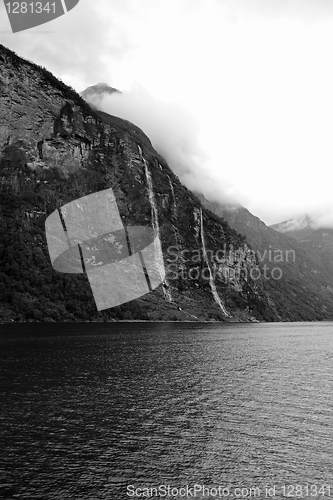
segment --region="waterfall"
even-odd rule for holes
[[[152,225],[155,235],[159,238],[155,239],[155,250],[157,256],[160,252],[161,254],[160,231],[158,219],[158,212],[155,200],[151,175],[147,162],[143,156],[141,147],[138,145],[139,154],[142,161],[144,165],[147,182],[149,200],[151,207]],[[158,258],[157,261],[158,270],[161,277],[162,285],[164,294],[167,299],[171,302],[172,300],[165,274],[165,270],[163,260]]]
[[[173,201],[174,211],[174,215],[178,214],[177,213],[177,208],[175,196],[174,189],[170,176],[167,173],[167,175],[169,182],[170,188],[172,193]]]
[[[229,315],[226,310],[218,294],[214,280],[212,274],[211,269],[207,255],[205,244],[204,232],[203,227],[203,216],[202,209],[201,207],[200,214],[200,227],[202,244],[202,248],[204,260],[205,260],[209,271],[209,282],[213,297],[216,303],[218,304],[224,315],[228,317]]]
[[[185,265],[185,259],[181,251],[182,244],[181,243],[182,239],[181,239],[179,231],[176,224],[173,224],[173,228],[175,236],[176,244],[177,250],[178,248],[177,265],[178,266],[177,270],[180,269],[181,271],[185,271],[186,266]],[[167,174],[172,195],[173,201],[173,215],[176,219],[178,216],[178,212],[175,195],[174,191],[174,187],[171,179],[169,175]]]

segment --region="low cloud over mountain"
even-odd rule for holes
[[[200,127],[197,121],[188,111],[173,104],[156,100],[143,88],[139,86],[128,92],[120,92],[104,83],[100,83],[87,88],[81,94],[87,102],[96,108],[113,115],[129,120],[141,128],[150,138],[154,147],[167,161],[174,172],[189,189],[202,193],[210,200],[217,200],[228,205],[238,205],[237,199],[228,191],[227,186],[216,178],[206,165],[210,156],[200,147]]]

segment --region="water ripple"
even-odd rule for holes
[[[211,325],[141,324],[99,325],[51,325],[45,333],[43,325],[33,325],[34,333],[27,332],[24,325],[12,325],[0,336],[1,450],[0,466],[2,498],[29,499],[79,499],[127,499],[126,486],[132,484],[142,488],[168,484],[178,487],[188,484],[222,485],[231,488],[242,486],[257,486],[263,489],[267,485],[330,483],[332,472],[333,373],[331,362],[333,356],[332,323],[314,324]],[[274,498],[283,498],[279,490]]]

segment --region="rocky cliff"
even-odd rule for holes
[[[62,83],[46,70],[22,59],[4,47],[0,47],[0,320],[7,321],[108,321],[120,319],[177,320],[220,320],[224,321],[271,320],[279,317],[267,298],[261,279],[252,279],[251,271],[258,268],[258,263],[245,240],[223,220],[202,206],[198,198],[179,182],[164,160],[153,148],[147,136],[132,123],[91,109],[75,91]],[[109,188],[113,190],[124,225],[152,226],[160,236],[166,272],[165,282],[154,291],[136,300],[118,307],[98,312],[86,276],[59,273],[52,268],[45,239],[45,219],[56,209],[74,199]]]

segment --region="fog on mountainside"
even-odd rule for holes
[[[222,181],[217,181],[213,173],[209,171],[206,165],[209,158],[206,152],[201,148],[199,138],[200,128],[194,117],[187,111],[171,103],[167,103],[156,100],[145,90],[138,86],[129,92],[121,92],[105,83],[99,83],[84,90],[81,95],[88,103],[97,109],[130,121],[141,128],[149,137],[154,147],[166,160],[174,172],[179,178],[190,190],[204,194],[209,200],[233,206],[239,204]]]
[[[201,148],[199,137],[200,128],[194,117],[187,111],[170,103],[164,103],[155,99],[145,90],[138,86],[129,92],[121,92],[105,83],[99,83],[84,90],[81,95],[89,104],[98,109],[113,115],[129,120],[139,127],[147,134],[156,150],[164,157],[174,172],[185,185],[194,192],[202,194],[212,203],[216,202],[231,210],[240,206],[239,202],[231,192],[228,185],[215,178],[213,173],[206,166],[210,156]],[[308,210],[310,215],[300,215],[282,223],[278,230],[283,232],[301,228],[307,223],[313,228],[333,228],[333,207],[325,206],[319,211]],[[276,224],[271,227],[277,228]]]

